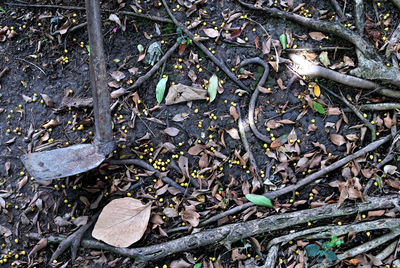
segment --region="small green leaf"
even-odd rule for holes
[[[251,202],[257,205],[267,207],[273,208],[273,204],[272,204],[271,200],[266,197],[262,195],[250,194],[246,194],[246,196],[245,197]]]
[[[27,82],[23,81],[21,81],[21,84],[25,87],[27,87]]]
[[[286,48],[287,43],[286,36],[284,33],[280,35],[279,39],[281,43],[283,50],[287,49]]]
[[[202,267],[202,263],[197,263],[192,267],[195,268],[201,268]]]
[[[88,52],[89,54],[90,52],[90,47],[91,46],[87,45],[85,46]]]
[[[8,13],[5,11],[6,10],[0,7],[0,11],[6,14]]]
[[[144,49],[143,45],[139,44],[140,45],[137,45],[138,52],[141,53]]]
[[[400,156],[398,156],[397,159],[397,161],[400,161]]]
[[[158,103],[160,104],[162,101],[163,100],[166,87],[166,84],[168,80],[168,75],[167,77],[160,79],[156,87],[156,98]]]
[[[306,253],[308,257],[313,257],[317,256],[320,252],[320,246],[316,244],[310,244],[305,247]]]
[[[119,63],[120,61],[121,60],[116,58],[112,60],[116,63]]]
[[[210,98],[210,103],[213,102],[216,97],[218,89],[218,77],[214,74],[213,74],[209,81],[208,92],[208,94]]]
[[[331,250],[329,250],[325,252],[325,255],[326,259],[330,264],[337,260],[337,255]]]
[[[319,103],[315,101],[313,101],[313,105],[314,109],[315,110],[321,114],[325,114],[325,111],[322,105]]]

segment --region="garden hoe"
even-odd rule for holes
[[[27,170],[31,176],[38,180],[48,180],[65,177],[81,173],[92,169],[98,166],[105,160],[106,156],[114,150],[115,146],[113,139],[111,118],[110,111],[110,96],[106,79],[106,68],[104,56],[103,39],[101,29],[101,19],[98,0],[86,0],[87,21],[89,38],[90,52],[90,65],[89,69],[90,75],[90,80],[92,91],[96,134],[94,144],[81,144],[49,151],[32,153],[22,156],[21,159]]]

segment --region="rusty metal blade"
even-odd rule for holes
[[[38,180],[50,180],[74,175],[85,172],[94,168],[101,164],[104,161],[105,157],[102,153],[97,150],[95,145],[89,144],[81,144],[79,145],[75,145],[68,147],[53,150],[28,154],[21,157],[23,163],[29,172],[31,176]]]

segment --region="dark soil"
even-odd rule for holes
[[[144,169],[133,166],[116,166],[105,163],[97,169],[73,177],[41,182],[30,177],[18,157],[34,150],[49,150],[76,144],[93,142],[94,136],[94,119],[91,106],[68,107],[61,104],[64,97],[75,97],[79,100],[91,96],[88,73],[89,64],[87,27],[62,35],[51,35],[51,19],[61,15],[78,25],[86,20],[85,11],[49,8],[16,7],[0,4],[6,13],[0,12],[0,27],[13,27],[17,35],[0,43],[0,71],[5,68],[9,69],[0,80],[0,211],[0,234],[4,235],[3,228],[8,228],[13,234],[0,237],[0,257],[5,268],[12,264],[21,267],[48,267],[51,254],[57,245],[51,245],[27,258],[37,241],[31,238],[34,233],[41,237],[72,234],[76,225],[59,226],[55,221],[58,216],[69,222],[80,216],[91,216],[114,199],[126,196],[137,198],[145,202],[154,201],[152,215],[164,216],[163,209],[171,204],[181,212],[186,201],[181,194],[175,196],[168,192],[155,198],[158,178],[147,175]],[[115,139],[119,147],[110,155],[110,159],[142,158],[147,161],[153,157],[149,153],[167,142],[177,145],[175,153],[162,151],[157,158],[177,164],[172,155],[189,157],[189,173],[198,172],[200,156],[189,155],[188,151],[194,144],[200,143],[227,156],[225,161],[210,157],[209,166],[217,166],[215,171],[205,173],[204,183],[208,186],[204,202],[196,208],[201,220],[229,209],[246,200],[244,194],[250,192],[262,194],[264,190],[255,186],[249,166],[236,165],[235,149],[243,157],[245,152],[241,141],[230,136],[225,130],[239,127],[230,113],[232,103],[241,107],[242,118],[247,118],[249,101],[254,88],[263,71],[256,66],[246,66],[246,70],[254,72],[254,79],[241,79],[248,87],[248,93],[244,93],[195,46],[188,46],[182,55],[175,53],[170,57],[164,67],[135,91],[142,102],[135,108],[132,93],[113,99],[113,118]],[[360,120],[347,110],[342,102],[324,91],[316,100],[325,103],[325,107],[341,107],[348,119],[337,128],[337,123],[344,115],[322,115],[308,106],[306,96],[313,98],[309,82],[316,82],[354,98],[358,91],[324,79],[297,81],[289,89],[281,89],[277,82],[280,78],[286,86],[293,73],[281,64],[278,73],[271,68],[265,87],[272,89],[272,94],[260,94],[256,106],[257,128],[265,135],[278,138],[295,130],[300,153],[283,151],[277,157],[269,178],[278,188],[294,183],[321,168],[320,164],[303,171],[296,170],[295,165],[304,155],[321,155],[323,160],[329,159],[328,164],[367,145],[372,138],[368,130],[363,142],[356,141],[350,152],[345,145],[337,146],[331,141],[330,134],[354,134],[360,137]],[[121,71],[127,76],[118,82],[109,75],[108,80],[126,88],[151,68],[142,62],[138,62],[138,44],[146,48],[155,41],[163,41],[162,50],[164,54],[178,37],[174,24],[159,23],[123,15],[118,16],[126,26],[126,31],[108,19],[110,12],[104,12],[102,18],[108,72]],[[297,35],[293,44],[300,48],[339,47],[352,47],[349,43],[332,36],[327,40],[300,40],[297,36],[308,35],[310,30],[287,21],[268,18],[259,13],[242,9],[235,1],[210,1],[198,8],[206,10],[210,17],[202,19],[208,24],[192,31],[204,36],[202,29],[222,25],[222,10],[236,9],[261,24],[275,41],[285,30]],[[202,263],[204,267],[213,267],[218,263],[225,267],[263,265],[266,252],[264,248],[269,239],[281,234],[270,234],[258,238],[264,256],[259,256],[248,239],[231,245],[246,257],[239,261],[232,259],[232,252],[224,247],[210,247],[167,257],[150,263],[149,267],[168,265],[180,259]],[[158,108],[154,90],[162,75],[169,75],[168,87],[173,83],[191,85],[188,70],[193,70],[198,77],[196,83],[201,86],[214,74],[224,81],[222,94],[218,94],[214,102],[198,101],[167,106],[162,102]],[[275,201],[277,211],[259,207],[256,211],[270,214],[309,208],[312,202],[337,202],[339,194],[338,188],[330,187],[329,182],[345,180],[340,170],[294,193],[282,196]],[[260,46],[265,37],[262,27],[247,20],[239,18],[233,21],[233,27],[241,27],[245,21],[250,22],[239,37],[248,40],[245,44],[203,41],[230,69],[236,67],[236,61],[259,56],[268,62],[275,52],[265,55],[253,44],[258,37]],[[132,267],[133,260],[110,253],[81,248],[75,265],[81,267],[93,267],[97,264],[106,267]],[[134,247],[156,244],[187,234],[183,232],[163,237],[158,228],[165,231],[188,224],[179,217],[165,218],[161,227],[149,228],[145,235]],[[248,130],[247,137],[259,169],[266,172],[270,161],[264,144]],[[143,14],[168,18],[166,11],[157,1],[145,1],[140,4]],[[304,7],[317,19],[320,10],[334,11],[328,1],[308,1]],[[288,245],[280,250],[281,267],[292,267],[297,250]],[[387,147],[371,154],[375,159],[366,158],[359,163],[362,169],[373,168],[387,153]],[[398,24],[398,17],[391,3],[384,1],[378,14],[393,14],[390,31]],[[356,62],[354,50],[338,50],[334,59],[333,52],[329,52],[331,64],[340,63],[346,55]],[[185,186],[181,173],[167,164],[168,176],[193,192],[196,188],[191,184]],[[344,250],[382,234],[378,232],[371,232],[371,237],[358,233]],[[80,1],[42,1],[27,1],[31,4],[48,4],[84,6]],[[267,130],[265,123],[270,120],[291,120],[295,124],[284,124],[279,128]],[[386,185],[382,189],[372,185],[369,195],[381,195],[398,191]],[[348,219],[333,219],[316,223],[311,226],[357,221],[353,217]],[[174,12],[180,22],[193,21],[199,11],[187,18],[184,12]],[[191,52],[197,54],[202,71],[188,61]],[[162,131],[167,127],[179,128],[179,134],[172,138]],[[101,8],[114,10],[118,8],[117,1],[105,1]],[[57,267],[68,262],[71,254],[67,251],[58,260]],[[245,213],[226,219],[225,224],[243,220]],[[187,118],[179,123],[172,119],[178,114],[188,114]],[[354,173],[364,187],[369,179]],[[121,1],[127,5],[122,10],[131,11],[132,1]],[[386,135],[391,130],[382,126],[380,136]],[[379,97],[373,95],[359,101],[363,103]],[[292,202],[306,199],[304,204],[294,207]],[[52,120],[58,121],[54,126],[44,126]],[[374,112],[366,112],[368,119],[372,120]],[[138,73],[132,75],[128,70],[135,67]],[[308,228],[294,224],[294,230]],[[315,143],[325,145],[325,153]],[[283,163],[287,163],[286,167],[274,172]],[[383,112],[374,114],[383,118],[387,115]],[[254,213],[247,220],[256,218],[260,214]],[[344,12],[352,14],[351,5]],[[375,12],[367,12],[368,16],[375,17]],[[216,222],[205,228],[217,227]],[[368,0],[366,10],[372,10]],[[182,69],[175,69],[173,65],[181,65]],[[137,141],[146,135],[150,138]],[[294,1],[294,7],[302,2]],[[281,57],[288,57],[284,51]]]

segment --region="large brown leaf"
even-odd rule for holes
[[[141,201],[133,198],[126,197],[126,198],[115,199],[105,206],[98,219],[92,232],[93,237],[115,247],[127,247],[141,239],[147,227],[150,217],[151,207],[150,203],[143,205]]]

